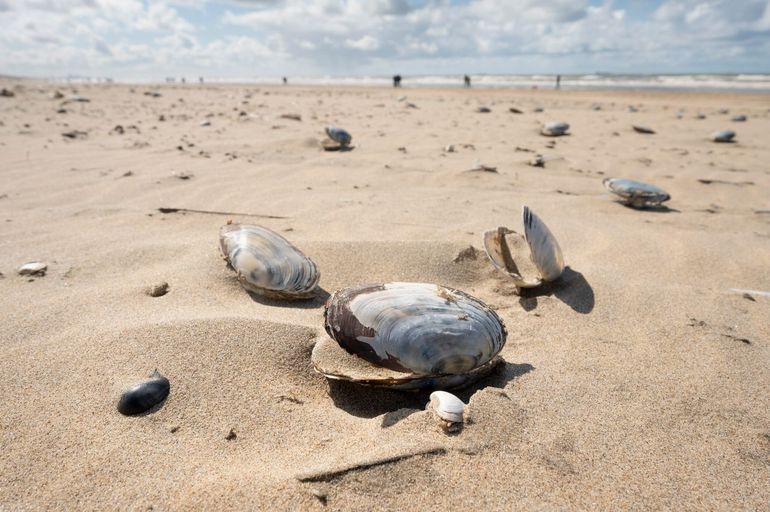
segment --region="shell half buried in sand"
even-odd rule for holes
[[[485,251],[493,266],[509,275],[518,288],[530,288],[539,286],[544,282],[556,280],[563,272],[565,268],[563,254],[557,240],[542,220],[525,205],[522,210],[522,217],[524,228],[524,236],[505,227],[501,227],[484,232],[482,241]]]
[[[347,288],[334,293],[327,303],[325,313],[325,328],[330,337],[321,339],[314,347],[311,359],[316,370],[327,378],[398,389],[448,389],[467,385],[488,374],[502,360],[497,355],[506,343],[507,332],[501,318],[483,302],[461,291],[439,285],[423,283],[386,283]]]
[[[293,300],[313,298],[320,278],[320,273],[315,263],[282,236],[262,226],[243,224],[227,224],[220,229],[220,248],[229,265],[235,270],[242,286],[248,291],[272,298]]]
[[[544,123],[541,129],[541,134],[547,136],[553,137],[566,135],[569,130],[570,126],[568,123],[560,121],[552,121]]]
[[[653,185],[628,179],[618,178],[604,178],[603,183],[606,188],[621,198],[623,203],[634,208],[643,208],[658,207],[664,202],[670,199],[670,195],[661,189]]]
[[[711,138],[714,142],[725,143],[733,142],[734,137],[735,139],[736,133],[731,130],[722,130],[712,133]]]

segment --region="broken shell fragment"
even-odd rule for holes
[[[735,115],[732,119],[733,122],[743,122],[747,121],[747,116],[742,114],[737,114],[739,115]]]
[[[331,338],[321,339],[314,348],[311,359],[316,370],[328,378],[399,389],[445,389],[467,385],[489,373],[501,360],[497,355],[505,344],[507,333],[501,319],[483,302],[459,290],[428,283],[387,283],[348,288],[335,292],[326,304],[324,327]]]
[[[655,134],[655,131],[652,129],[647,127],[636,125],[632,125],[633,130],[637,132],[637,133],[646,134]]]
[[[247,291],[273,298],[293,300],[312,298],[320,278],[320,274],[315,263],[287,240],[276,233],[262,226],[243,224],[227,224],[220,229],[220,248],[229,265],[236,271],[240,283]]]
[[[723,143],[732,142],[735,137],[736,133],[731,130],[723,130],[712,133],[711,138],[714,142]]]
[[[151,409],[165,400],[170,392],[170,383],[168,379],[155,370],[148,380],[130,387],[122,395],[117,406],[118,411],[125,415],[134,415],[143,413]]]
[[[553,137],[566,135],[570,127],[568,123],[559,121],[552,121],[550,122],[546,122],[541,129],[541,134],[547,136],[551,136]]]
[[[518,288],[530,288],[539,286],[544,282],[554,281],[562,274],[565,268],[563,255],[560,247],[554,236],[542,220],[525,205],[522,214],[524,229],[524,236],[505,227],[499,227],[495,230],[486,231],[483,235],[483,243],[485,251],[493,266],[509,275]],[[529,258],[523,257],[529,251]],[[517,257],[518,263],[514,259],[514,253]]]
[[[623,203],[634,208],[641,208],[658,207],[664,202],[670,199],[670,195],[661,189],[653,185],[628,179],[618,178],[607,178],[602,181],[606,188],[621,198]]]

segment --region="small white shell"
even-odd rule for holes
[[[451,423],[462,423],[464,420],[464,414],[465,404],[459,398],[452,394],[444,391],[434,391],[430,396],[430,407],[437,416],[441,419]]]
[[[45,275],[47,268],[47,264],[42,262],[36,261],[32,262],[26,263],[17,268],[17,273],[20,275]]]
[[[563,272],[565,267],[563,254],[559,245],[554,236],[541,219],[525,205],[522,212],[524,228],[524,237],[514,231],[504,227],[499,227],[495,230],[486,231],[483,235],[483,244],[487,255],[494,266],[509,275],[517,286],[521,288],[531,288],[541,285],[543,281],[552,281],[558,278]],[[525,240],[529,248],[530,258],[536,269],[524,269],[529,272],[523,272],[519,269],[519,265],[527,261],[515,263],[506,239],[506,235],[517,235],[511,239],[519,254],[523,250],[521,240]],[[524,276],[525,273],[530,274],[540,274],[532,276]],[[520,243],[516,245],[517,237]]]
[[[545,123],[541,129],[541,134],[548,136],[561,136],[566,134],[570,127],[568,123],[560,121],[551,121]]]

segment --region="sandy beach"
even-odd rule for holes
[[[770,503],[770,214],[760,212],[770,207],[770,96],[759,94],[209,85],[72,85],[2,79],[14,97],[0,97],[0,435],[0,510],[258,510],[606,510],[610,509],[767,510]],[[458,435],[444,435],[425,406],[429,396],[332,382],[313,371],[309,353],[323,332],[323,305],[331,292],[349,286],[393,281],[436,282],[466,291],[493,307],[508,328],[503,365],[482,381],[455,393],[468,404],[469,421]],[[244,291],[218,251],[218,229],[228,221],[262,224],[290,240],[319,265],[322,289],[315,300],[295,303],[252,296]],[[481,233],[501,225],[520,231],[523,204],[537,212],[558,239],[569,267],[558,283],[519,294],[509,277],[492,267],[482,250]],[[128,418],[115,410],[121,391],[157,369],[171,381],[170,397],[152,413]],[[666,209],[642,211],[620,205],[601,184],[609,176],[654,183],[672,195]],[[353,135],[351,152],[325,152],[319,146],[327,125],[342,126]],[[566,120],[572,135],[552,139],[538,134],[543,121]],[[45,276],[18,276],[17,267],[33,260],[48,264]],[[712,131],[736,130],[735,144],[717,144],[708,139]],[[151,298],[146,288],[167,281],[168,294]],[[527,164],[537,154],[544,155],[544,168]],[[637,134],[631,125],[650,127],[656,134]],[[471,245],[477,249],[475,257],[456,258]],[[498,172],[469,171],[480,163]]]

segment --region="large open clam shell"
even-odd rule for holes
[[[613,193],[622,198],[624,203],[632,207],[637,208],[657,207],[662,203],[670,199],[670,195],[661,189],[653,185],[628,179],[618,178],[605,178],[603,181],[604,186]]]
[[[273,298],[288,299],[303,299],[312,298],[320,277],[316,264],[282,236],[262,226],[242,224],[227,224],[220,229],[220,248],[228,263],[237,273],[242,286],[249,291]]]
[[[545,281],[552,281],[556,279],[563,273],[565,266],[563,254],[557,240],[542,220],[525,205],[522,210],[522,217],[524,228],[524,236],[505,227],[501,227],[484,232],[482,241],[487,255],[494,266],[509,275],[517,286],[521,288],[530,288],[538,286]],[[526,252],[530,253],[528,258],[522,257]],[[515,253],[519,258],[514,258]]]
[[[402,389],[435,388],[449,388],[467,384],[487,374],[500,360],[496,356],[505,344],[507,333],[501,319],[481,301],[461,291],[433,284],[419,283],[388,283],[343,289],[337,292],[327,302],[325,314],[325,328],[331,339],[322,339],[314,347],[312,358],[315,369],[329,378],[352,381],[364,384],[396,387]]]

